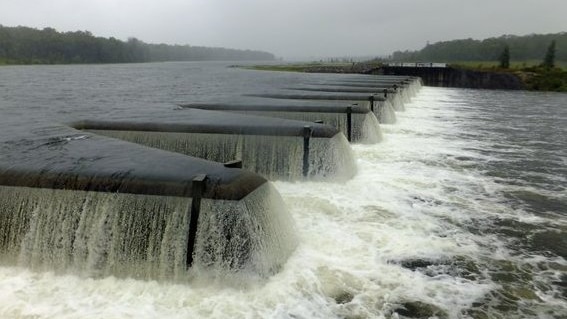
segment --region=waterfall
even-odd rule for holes
[[[221,276],[242,271],[251,272],[259,276],[267,276],[275,272],[286,260],[296,246],[293,222],[279,195],[270,184],[266,183],[239,201],[224,201],[203,199],[196,243],[194,267],[188,272],[186,265],[187,244],[190,198],[17,187],[0,186],[0,255],[4,263],[24,265],[35,270],[51,270],[93,277],[111,276],[180,281],[190,280],[198,269],[207,269]]]
[[[372,113],[367,113],[363,115],[362,125],[359,129],[356,125],[353,129],[354,131],[364,137],[362,140],[362,143],[369,144],[378,143],[383,140],[383,135],[380,127],[380,123],[377,117]],[[357,114],[357,117],[362,115],[363,114]],[[360,129],[360,134],[356,131]]]
[[[416,86],[417,81],[412,81],[408,86],[408,93],[410,97],[410,98],[414,98],[417,95],[418,91],[417,84]]]
[[[345,181],[352,178],[356,174],[357,170],[353,152],[347,140],[343,134],[336,134],[333,138],[329,139],[315,138],[310,140],[312,141],[309,158],[309,171],[308,176],[313,180],[326,180]],[[371,117],[376,120],[374,116]]]
[[[279,194],[271,184],[267,183],[240,201],[202,200],[204,212],[201,212],[195,258],[195,271],[200,272],[215,273],[223,275],[238,271],[266,276],[277,272],[295,248],[298,242],[295,233],[293,220],[286,210],[285,205]]]
[[[306,121],[306,122],[323,121],[323,123],[334,127],[341,131],[347,137],[348,131],[347,117],[346,113],[307,112],[288,112],[266,111],[239,111],[225,110],[228,111],[238,113],[264,116]],[[383,138],[380,126],[380,122],[372,121],[372,117],[376,117],[370,112],[365,113],[352,113],[352,143],[371,144],[381,142]]]
[[[395,111],[405,111],[405,108],[404,103],[401,96],[400,97],[401,91],[398,92],[398,93],[390,95],[392,97],[391,99],[391,103]]]
[[[377,116],[381,124],[392,124],[396,123],[397,120],[394,108],[391,102],[388,99],[380,103],[377,109]]]
[[[410,103],[411,101],[411,96],[409,90],[409,85],[407,85],[400,90],[398,94],[400,95],[402,103]]]
[[[423,84],[422,79],[420,78],[418,78],[413,82],[416,86],[416,90],[418,91],[422,88]]]
[[[243,163],[243,168],[256,172],[270,179],[298,180],[303,178],[303,144],[304,140],[302,136],[237,135],[225,134],[191,133],[136,131],[102,130],[88,130],[94,133],[124,140],[151,147],[183,154],[218,162],[226,162],[236,159],[241,159]],[[345,180],[351,178],[356,172],[355,160],[349,144],[342,134],[337,134],[332,138],[310,138],[309,164],[309,177],[313,179],[338,180]]]
[[[421,88],[421,79],[417,78],[417,79],[412,80],[407,89],[408,89],[408,91],[410,98],[412,98],[416,96]]]

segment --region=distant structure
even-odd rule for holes
[[[525,86],[518,76],[509,72],[471,70],[455,68],[446,63],[426,62],[392,62],[386,63],[372,72],[383,75],[409,76],[420,77],[426,86],[447,87],[473,88],[482,89],[514,89],[518,90],[525,89]]]
[[[408,67],[427,68],[444,68],[448,67],[447,63],[424,62],[423,62],[393,62],[389,63],[385,63],[384,66],[389,67]]]

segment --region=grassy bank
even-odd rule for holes
[[[544,91],[567,92],[567,70],[556,68],[552,69],[534,68],[528,68],[518,72],[518,75],[525,83],[528,90],[539,91]]]
[[[512,73],[519,77],[525,85],[526,89],[533,91],[544,91],[567,92],[567,62],[563,61],[556,62],[556,68],[545,68],[540,66],[541,61],[515,61],[510,63],[510,67],[506,69],[500,68],[498,62],[494,61],[487,61],[483,62],[473,61],[452,63],[451,67],[484,72],[507,72]]]
[[[555,68],[545,68],[540,66],[541,62],[535,61],[520,61],[510,63],[510,67],[506,69],[500,68],[497,62],[484,62],[480,63],[476,61],[472,62],[460,62],[449,65],[455,68],[486,72],[507,72],[512,73],[518,77],[522,82],[527,90],[534,91],[544,91],[567,92],[567,62],[560,61]]]

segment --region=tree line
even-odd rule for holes
[[[41,30],[22,26],[14,27],[8,27],[0,25],[0,64],[61,64],[84,63],[129,63],[171,61],[237,60],[275,60],[274,55],[267,52],[251,50],[243,50],[185,45],[150,44],[131,37],[126,41],[122,41],[115,38],[96,37],[87,31],[65,32],[59,32],[52,28],[45,28]]]
[[[555,61],[567,61],[567,32],[563,32],[553,34],[534,34],[523,36],[506,35],[482,40],[464,39],[439,42],[432,44],[428,44],[423,49],[416,51],[397,51],[392,54],[392,60],[413,62],[422,61],[448,62],[469,61],[496,61],[501,60],[503,54],[508,54],[510,59],[518,61],[543,60],[549,50],[550,43],[554,43]]]

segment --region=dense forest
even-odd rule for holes
[[[393,53],[392,59],[396,61],[405,61],[412,62],[416,61],[447,62],[470,61],[497,61],[507,46],[509,49],[510,59],[517,61],[543,60],[550,44],[554,39],[556,43],[555,61],[567,61],[567,32],[553,34],[535,34],[523,36],[504,35],[499,37],[482,40],[465,39],[440,42],[429,44],[424,48],[418,51],[397,51]]]
[[[273,54],[259,51],[204,47],[184,45],[149,44],[134,38],[123,41],[113,38],[94,37],[89,31],[59,32],[51,28],[46,28],[42,30],[26,27],[8,27],[0,25],[0,64],[57,64],[80,63],[119,63],[142,62],[175,61],[230,60],[271,60],[275,58]]]

